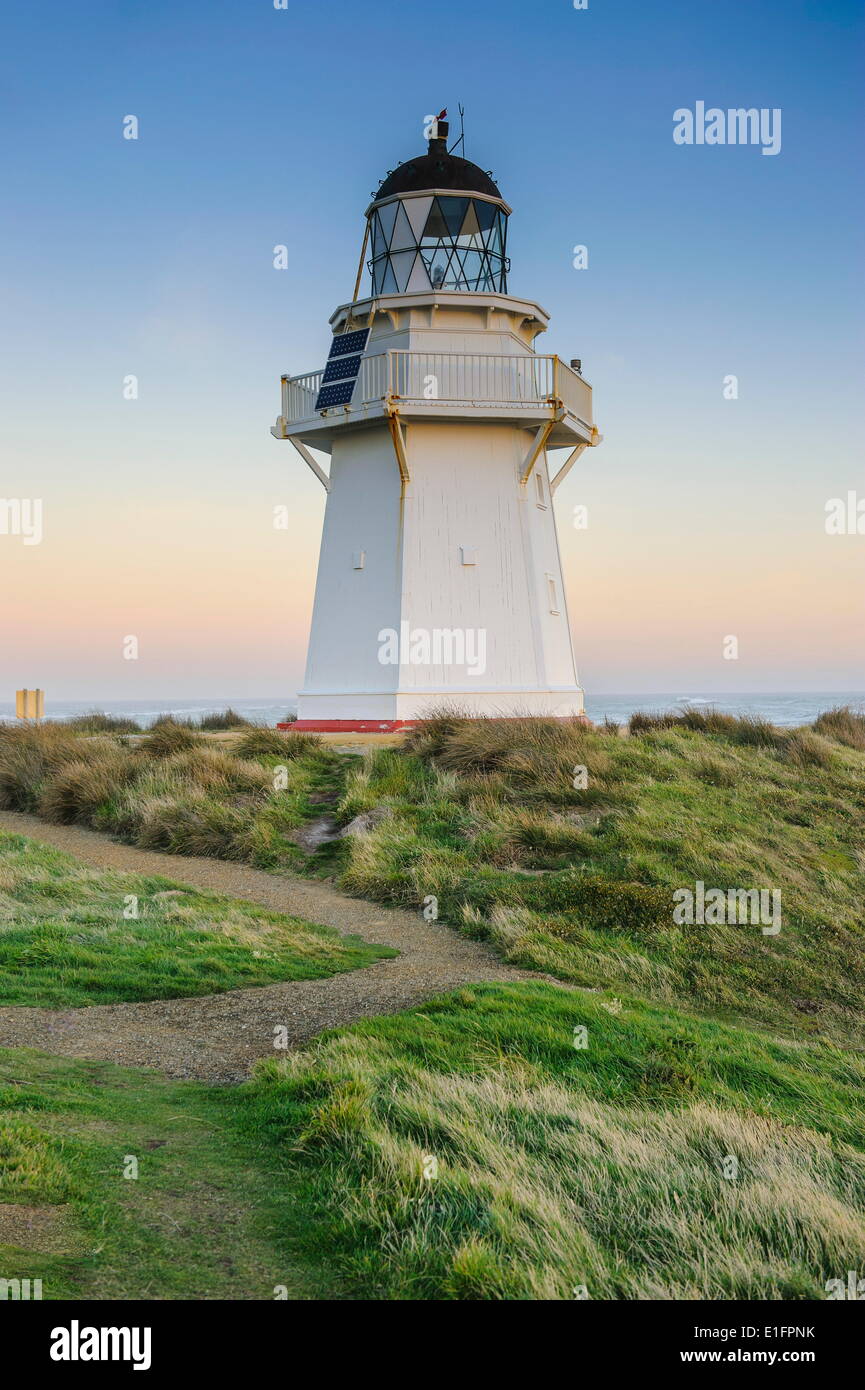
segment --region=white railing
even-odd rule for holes
[[[315,404],[321,384],[323,370],[291,378],[282,377],[282,414],[286,422],[297,421],[315,416]]]
[[[403,402],[415,402],[424,406],[459,404],[481,408],[500,405],[510,408],[535,408],[561,401],[564,408],[587,423],[591,421],[591,388],[581,377],[555,356],[436,353],[399,350],[390,351],[362,359],[352,409],[361,409],[390,397]],[[287,424],[313,418],[323,373],[320,371],[282,380],[282,413]]]
[[[433,353],[395,350],[390,352],[389,389],[393,396],[406,400],[434,403],[463,402],[475,405],[502,404],[510,406],[534,406],[549,401],[553,394],[553,359],[549,357]]]
[[[554,396],[559,399],[566,410],[580,419],[584,424],[592,425],[592,394],[590,385],[575,371],[564,363],[559,358],[555,358],[554,384]]]

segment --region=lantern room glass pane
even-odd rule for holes
[[[459,235],[461,226],[466,215],[470,199],[465,198],[449,197],[439,197],[438,202],[447,227],[447,235],[454,241]]]
[[[401,206],[397,200],[388,204],[383,205],[378,211],[378,213],[385,242],[389,242],[393,228],[396,215]]]

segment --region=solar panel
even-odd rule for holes
[[[321,385],[315,407],[317,411],[350,402],[369,332],[367,328],[337,335],[332,340],[328,362],[323,373]]]
[[[337,358],[328,362],[324,370],[322,382],[326,383],[347,378],[355,379],[358,374],[361,359],[360,355]]]
[[[354,331],[334,336],[329,353],[329,360],[351,354],[362,352],[366,346],[369,329],[365,329]]]
[[[323,386],[319,392],[315,407],[316,410],[326,409],[332,406],[344,405],[350,402],[355,387],[355,378],[350,380],[342,381],[333,385]]]

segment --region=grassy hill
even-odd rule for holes
[[[627,734],[535,721],[428,720],[402,746],[351,758],[301,738],[251,731],[228,751],[163,730],[157,742],[89,739],[61,732],[0,734],[0,797],[53,818],[82,820],[145,843],[336,876],[349,891],[428,910],[460,930],[489,937],[510,960],[560,979],[467,988],[411,1012],[362,1022],[261,1067],[250,1084],[208,1094],[234,1144],[264,1165],[281,1214],[268,1229],[285,1266],[325,1268],[328,1296],[403,1299],[819,1299],[829,1280],[865,1268],[865,1066],[861,1014],[865,920],[865,719],[841,710],[798,732],[713,715],[634,719]],[[780,891],[780,931],[768,936],[753,922],[681,923],[674,920],[674,893],[702,881],[708,887]],[[308,852],[297,832],[324,816],[356,832]],[[171,1114],[185,1103],[178,1083]]]

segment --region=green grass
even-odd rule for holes
[[[360,967],[395,952],[250,904],[198,891],[163,878],[88,869],[68,855],[21,836],[0,832],[0,1003],[61,1007],[206,995],[240,987],[327,976]],[[123,916],[137,909],[138,919]]]
[[[582,1284],[592,1299],[819,1299],[828,1280],[865,1263],[865,1116],[862,1102],[865,1059],[826,1045],[802,1045],[623,999],[527,983],[468,988],[405,1014],[361,1022],[260,1068],[252,1082],[239,1087],[208,1087],[94,1063],[66,1062],[23,1052],[0,1054],[0,1201],[54,1206],[67,1226],[66,1246],[52,1253],[0,1248],[0,1277],[44,1277],[46,1298],[272,1298],[274,1285],[285,1284],[291,1297],[459,1300],[571,1299]],[[138,1181],[121,1178],[127,1154],[139,1158]],[[575,1048],[575,1029],[585,1027],[587,1047]]]

